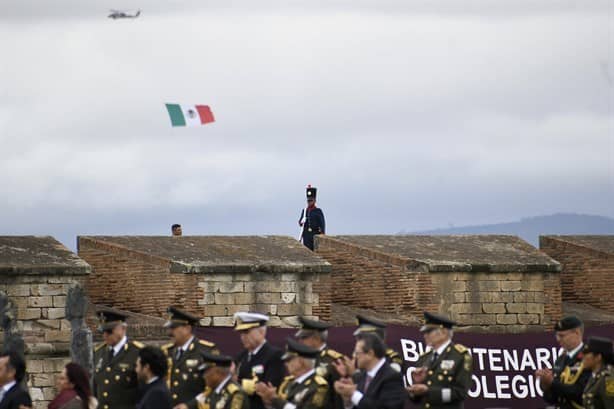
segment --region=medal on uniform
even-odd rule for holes
[[[440,365],[440,368],[444,370],[450,370],[454,367],[455,363],[454,360],[443,360]]]
[[[300,403],[308,392],[309,390],[309,388],[305,388],[300,392],[295,395],[293,401],[296,403]]]
[[[255,375],[259,375],[264,373],[264,366],[262,365],[257,365],[253,367],[252,368],[252,374]]]

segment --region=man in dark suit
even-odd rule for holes
[[[0,355],[0,409],[18,409],[22,406],[28,407],[32,407],[32,402],[28,392],[20,385],[25,376],[26,366],[24,358],[18,352],[5,352]]]
[[[245,348],[236,359],[238,380],[245,392],[249,395],[250,409],[265,409],[264,404],[260,396],[255,393],[255,386],[259,381],[278,387],[281,383],[285,374],[285,368],[282,359],[283,352],[266,341],[266,327],[269,317],[263,314],[244,312],[235,313],[235,330],[240,333],[241,342]]]
[[[406,396],[401,376],[386,361],[385,346],[380,337],[373,333],[362,333],[356,335],[356,342],[354,353],[357,366],[360,372],[356,377],[356,383],[352,378],[353,369],[346,363],[335,363],[337,371],[344,377],[334,383],[334,387],[344,400],[346,408],[351,407],[358,409],[399,409],[403,408]]]
[[[302,210],[299,220],[299,225],[302,227],[301,240],[305,246],[314,251],[314,236],[320,234],[325,234],[325,219],[322,210],[316,206],[316,200],[317,188],[313,187],[309,185],[306,190],[307,203],[307,207]]]
[[[385,322],[369,317],[362,315],[357,315],[358,327],[353,334],[355,335],[366,332],[370,332],[374,333],[380,337],[386,346],[386,327],[387,325]],[[400,354],[391,348],[387,347],[385,353],[387,362],[391,367],[391,368],[400,373],[404,373],[403,368],[405,364]]]
[[[172,402],[171,395],[165,382],[164,377],[168,369],[166,356],[161,349],[151,346],[147,346],[139,351],[136,367],[137,376],[144,386],[140,390],[141,397],[136,407],[138,409],[172,409]]]
[[[554,329],[557,341],[564,351],[557,359],[552,370],[547,368],[537,370],[535,374],[544,392],[543,399],[561,409],[574,409],[582,406],[582,395],[586,385],[591,376],[591,371],[584,369],[582,362],[584,345],[583,340],[584,327],[582,321],[574,316],[568,316],[557,322]]]

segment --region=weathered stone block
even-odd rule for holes
[[[501,284],[501,290],[504,291],[519,291],[522,289],[522,285],[521,281],[503,281],[499,284]]]
[[[232,317],[213,317],[213,325],[216,326],[227,326],[229,327],[234,325],[234,322]]]
[[[31,286],[31,291],[32,295],[37,296],[47,296],[62,295],[66,295],[68,290],[66,285],[58,284],[36,284]]]
[[[281,296],[282,302],[285,303],[292,303],[296,301],[296,293],[282,293]]]
[[[298,315],[300,314],[300,306],[297,304],[282,304],[277,306],[277,315],[281,316]]]
[[[514,293],[508,292],[500,292],[498,293],[491,293],[492,295],[492,299],[490,299],[494,302],[498,302],[509,303],[514,301]]]
[[[456,313],[462,314],[477,313],[482,313],[482,304],[478,303],[462,303],[457,304],[453,304],[451,307],[451,312]]]
[[[541,279],[534,279],[530,280],[527,280],[522,282],[522,289],[526,291],[531,291],[540,292],[544,291],[544,281]]]
[[[282,292],[296,292],[297,290],[297,286],[295,282],[289,281],[283,281],[279,283],[279,291]]]
[[[28,307],[53,307],[53,300],[52,296],[33,296],[28,298]]]
[[[206,282],[209,282],[214,281],[212,282],[221,281],[233,281],[233,276],[230,274],[203,274],[202,276],[202,280]]]
[[[527,304],[525,303],[507,303],[506,305],[506,309],[508,313],[515,313],[513,314],[522,313],[526,313],[527,311]]]
[[[527,303],[527,312],[533,314],[538,314],[543,315],[544,313],[544,304],[540,303]]]
[[[297,281],[299,278],[298,274],[292,273],[282,273],[281,276],[281,281]]]
[[[256,293],[256,303],[271,304],[277,304],[281,303],[281,294],[279,293],[268,293],[265,292],[261,293]]]
[[[235,303],[235,298],[234,294],[230,293],[216,293],[215,296],[215,304],[226,304],[230,305]]]
[[[69,342],[70,340],[70,332],[57,331],[53,330],[47,330],[49,331],[45,331],[44,337],[46,342]]]
[[[212,293],[204,293],[203,298],[200,300],[198,300],[198,304],[201,305],[215,304],[215,295]]]
[[[497,324],[507,325],[511,325],[519,323],[518,322],[517,315],[515,314],[497,314],[496,319]]]
[[[9,297],[24,296],[30,296],[31,294],[31,286],[27,284],[17,284],[13,285],[8,285],[6,291],[6,292]]]
[[[25,320],[40,319],[42,315],[41,314],[41,309],[39,308],[23,308],[17,310],[17,319],[20,320]]]
[[[235,293],[244,291],[244,282],[217,282],[213,284],[213,292],[228,293]]]
[[[38,374],[32,374],[31,379],[32,385],[35,387],[54,386],[55,382],[54,375],[52,374],[40,373]]]
[[[27,361],[27,371],[32,374],[35,373],[41,373],[43,372],[44,364],[44,360],[38,360],[32,359]]]
[[[497,322],[494,314],[459,314],[458,317],[459,322],[463,325],[493,325]]]
[[[521,324],[526,325],[535,324],[539,324],[539,315],[535,314],[518,314],[518,322]]]
[[[493,281],[487,280],[489,281],[479,281],[478,283],[478,287],[479,291],[499,291],[501,288],[501,282],[497,281]]]
[[[452,291],[455,292],[463,292],[467,291],[467,285],[466,281],[453,281],[452,284]]]
[[[49,308],[45,310],[42,310],[47,312],[43,312],[43,315],[48,319],[61,319],[65,317],[65,309],[63,308]]]
[[[66,301],[67,297],[65,296],[53,296],[53,307],[60,308],[65,308],[66,306]]]
[[[235,294],[235,302],[238,304],[252,304],[256,302],[256,297],[254,293],[239,293]]]
[[[484,312],[490,314],[495,313],[505,313],[506,311],[505,304],[503,303],[483,303],[482,306]]]

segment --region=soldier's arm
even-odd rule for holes
[[[324,234],[325,234],[325,218],[323,213],[322,211],[320,212],[321,218],[321,233]]]
[[[316,385],[313,390],[305,399],[305,405],[301,405],[301,409],[322,409],[326,406],[328,392],[329,388],[328,384],[324,378],[315,380]]]
[[[461,402],[466,399],[472,380],[472,358],[468,351],[465,350],[462,354],[461,359],[457,361],[457,369],[453,376],[453,382],[449,385],[444,386],[436,385],[429,386],[429,389],[427,393],[428,401],[436,405],[440,404],[455,403]]]
[[[582,402],[582,395],[587,382],[591,376],[591,372],[587,370],[583,370],[576,382],[572,384],[565,384],[558,378],[554,379],[549,390],[552,397],[556,403],[556,397],[563,397],[571,401]]]
[[[605,377],[601,383],[598,394],[601,398],[602,402],[602,407],[606,409],[614,409],[614,374]]]
[[[276,387],[280,385],[284,379],[285,373],[285,365],[281,359],[282,351],[276,351],[273,357],[269,361],[267,366],[265,366],[265,372],[261,380],[265,382],[269,382]]]

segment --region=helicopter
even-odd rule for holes
[[[136,18],[140,16],[141,10],[138,10],[135,14],[131,14],[127,12],[118,10],[114,10],[112,9],[110,10],[111,14],[108,15],[108,18],[116,19],[125,18]]]

